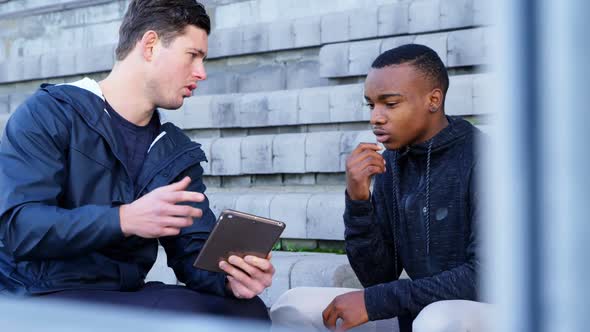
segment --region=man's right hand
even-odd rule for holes
[[[122,205],[120,208],[120,220],[121,228],[125,236],[129,236],[134,235],[145,238],[154,238],[178,235],[182,228],[193,225],[193,218],[198,218],[202,216],[202,210],[186,205],[176,205],[176,203],[185,202],[202,202],[206,197],[201,193],[186,191],[191,181],[190,177],[185,177],[181,181],[165,186],[158,188],[129,204]]]
[[[370,196],[370,189],[371,177],[376,174],[385,173],[385,160],[377,151],[381,150],[381,147],[373,143],[360,143],[357,147],[348,157],[346,163],[346,170],[347,192],[349,196],[352,200],[368,200]]]

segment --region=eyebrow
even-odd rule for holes
[[[204,59],[208,58],[207,57],[206,51],[205,53],[202,49],[194,48],[188,48],[188,50],[195,52],[204,57],[202,58]]]
[[[383,94],[378,96],[377,99],[380,100],[384,100],[388,98],[397,97],[403,97],[403,95],[398,93],[393,93],[391,94]],[[365,100],[370,101],[370,99],[367,95],[364,96]]]

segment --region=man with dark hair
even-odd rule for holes
[[[207,56],[210,21],[203,6],[194,0],[132,0],[121,24],[116,64],[107,78],[99,83],[87,78],[70,84],[45,85],[19,107],[7,123],[0,146],[0,293],[91,301],[194,313],[209,313],[268,320],[267,308],[257,296],[271,284],[274,268],[269,260],[248,256],[243,259],[233,256],[219,264],[226,274],[208,272],[194,268],[193,263],[215,222],[202,181],[204,152],[172,123],[161,123],[157,108],[177,109],[206,76],[203,62]],[[168,263],[184,286],[145,283],[144,279],[156,259],[159,241],[166,251]]]
[[[480,131],[463,119],[445,115],[444,101],[449,82],[447,71],[437,54],[426,46],[409,44],[384,52],[373,63],[365,82],[365,99],[371,111],[371,124],[377,141],[387,149],[380,155],[381,146],[374,143],[361,143],[347,159],[346,168],[347,187],[345,195],[346,205],[344,216],[346,251],[352,267],[365,289],[333,289],[322,293],[321,289],[293,289],[282,296],[270,311],[273,322],[279,325],[307,322],[318,329],[321,325],[341,331],[372,321],[397,317],[401,331],[424,331],[476,331],[482,328],[481,314],[487,305],[476,302],[479,261],[477,228],[478,216],[477,158],[475,147]],[[403,269],[411,279],[399,279]],[[370,187],[372,176],[376,179],[371,194]]]

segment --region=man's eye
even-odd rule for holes
[[[374,104],[366,103],[365,102],[364,106],[370,108],[368,109],[373,110],[374,108]]]
[[[398,103],[386,103],[386,106],[389,108],[395,108],[393,107],[397,106]]]

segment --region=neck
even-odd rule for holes
[[[416,143],[422,143],[427,141],[431,139],[435,136],[441,131],[448,126],[449,123],[447,118],[442,110],[438,111],[442,113],[442,116],[437,116],[436,119],[433,119],[433,123],[425,133]]]
[[[119,64],[116,64],[112,71],[104,80],[99,82],[103,95],[116,112],[128,121],[139,126],[144,126],[149,123],[155,110],[155,106],[146,96],[144,92],[144,85],[137,82],[144,82],[143,76],[139,71],[123,70]]]

